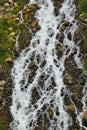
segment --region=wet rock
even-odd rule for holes
[[[82,29],[79,27],[75,32],[73,38],[75,39],[73,39],[76,44],[77,42],[82,40],[83,39],[82,34]]]
[[[48,120],[47,114],[44,114],[44,125],[43,129],[45,130],[49,130],[48,129],[50,125],[49,118]]]
[[[73,77],[68,73],[67,72],[64,76],[64,82],[65,84],[69,84],[72,85],[73,83]]]
[[[67,106],[66,107],[67,113],[70,114],[68,115],[72,117],[72,124],[74,124],[76,123],[76,119],[77,115],[75,113],[75,106],[71,104]],[[74,126],[75,126],[76,125],[74,125]]]
[[[33,29],[32,27],[32,32],[35,33],[39,30],[41,29],[40,25],[35,26]]]
[[[29,69],[31,69],[36,66],[35,61],[31,61],[29,65]]]
[[[65,21],[60,27],[60,31],[64,32],[67,27],[69,26],[69,22],[67,21]]]
[[[79,97],[79,95],[77,91],[75,94],[74,92],[71,96],[71,98],[77,108],[79,112],[81,112],[83,108],[83,103],[82,105],[81,98],[82,96]],[[82,94],[82,91],[79,92]]]
[[[79,124],[76,119],[74,119],[73,123],[70,127],[69,125],[69,130],[79,130],[80,128]],[[83,128],[82,130],[84,130]],[[76,122],[77,122],[77,123],[76,124]]]
[[[4,126],[3,124],[4,127],[2,127],[6,130],[9,129],[9,125],[12,120],[11,121],[11,116],[9,115],[11,115],[9,111],[9,108],[11,104],[11,100],[12,90],[12,81],[10,76],[10,72],[11,68],[10,66],[6,66],[2,65],[1,67],[0,65],[0,80],[1,84],[0,89],[0,120],[1,118],[0,123],[3,122]]]
[[[61,44],[57,44],[56,47],[57,52],[58,54],[59,59],[62,55],[63,48]]]
[[[87,127],[87,111],[84,111],[82,117],[82,119],[83,117],[82,122],[85,127]]]
[[[38,23],[38,20],[36,19],[32,21],[31,26],[31,27],[35,27]]]
[[[66,106],[70,106],[68,105],[72,104],[70,98],[71,97],[67,94],[65,94],[64,98],[64,102]]]
[[[67,34],[67,37],[71,42],[72,36],[70,32]]]
[[[46,65],[46,61],[44,60],[40,65],[41,69],[42,68]]]
[[[23,10],[23,18],[25,23],[28,23],[28,20],[30,24],[32,21],[34,17],[34,15],[36,11],[41,8],[37,4],[32,4],[26,7],[25,9]],[[30,20],[30,21],[29,21]]]
[[[84,86],[86,81],[84,77],[82,76],[80,76],[79,80],[79,84],[83,86]]]
[[[56,39],[58,39],[60,43],[63,43],[64,38],[64,34],[62,33],[59,34],[59,32],[56,37]]]
[[[32,70],[29,74],[28,82],[31,83],[32,83],[34,78],[36,74],[34,70]]]
[[[34,88],[32,91],[32,103],[34,104],[39,100],[40,96],[37,90],[37,88]]]
[[[48,113],[51,120],[53,117],[53,111],[51,107],[48,108]]]
[[[75,111],[75,106],[73,105],[69,105],[68,104],[67,109],[71,111]]]
[[[87,111],[84,111],[82,117],[83,119],[87,119]]]
[[[58,16],[59,12],[59,8],[54,8],[54,12],[55,16]]]
[[[54,12],[55,16],[58,16],[59,12],[60,7],[61,9],[62,3],[61,1],[51,0],[52,1],[55,8],[54,7]]]

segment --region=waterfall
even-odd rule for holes
[[[72,124],[72,118],[68,113],[66,110],[66,106],[64,102],[64,98],[65,94],[69,93],[64,82],[65,61],[75,50],[77,50],[75,54],[74,55],[74,61],[76,65],[78,68],[82,68],[82,65],[81,60],[79,56],[80,52],[80,49],[78,45],[81,39],[76,43],[74,39],[75,33],[75,32],[78,28],[77,20],[75,20],[75,15],[76,11],[75,2],[74,0],[65,0],[63,1],[61,6],[57,15],[55,15],[53,2],[50,0],[30,0],[30,1],[28,5],[32,4],[36,4],[41,7],[36,13],[35,16],[38,20],[39,21],[38,23],[41,27],[41,29],[35,33],[35,34],[32,38],[30,43],[28,47],[27,47],[23,50],[15,61],[12,70],[12,76],[14,88],[13,87],[12,101],[11,112],[13,117],[13,121],[10,125],[11,130],[39,130],[43,127],[43,130],[69,130],[69,128]],[[82,129],[82,124],[79,122],[81,122],[80,117],[77,111],[77,109],[75,106],[75,113],[78,117],[77,119],[80,126],[80,130]],[[67,24],[64,30],[63,32],[62,30],[63,24]],[[71,35],[69,39],[68,34],[72,34]],[[73,102],[74,106],[76,105]],[[27,4],[25,7],[26,8]],[[22,15],[22,10],[21,13]],[[18,47],[18,42],[17,45]]]

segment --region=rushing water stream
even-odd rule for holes
[[[75,15],[76,9],[75,4],[75,0],[64,0],[58,14],[58,16],[55,16],[53,2],[50,1],[52,0],[30,0],[29,4],[33,3],[37,4],[42,8],[36,12],[36,16],[39,21],[39,25],[41,26],[41,29],[33,36],[30,44],[27,48],[22,51],[18,58],[14,61],[14,65],[12,71],[12,75],[14,86],[12,98],[13,102],[12,100],[11,112],[14,120],[11,124],[11,129],[14,130],[33,130],[37,127],[38,127],[37,121],[40,116],[42,121],[40,123],[42,126],[43,130],[68,130],[70,125],[72,125],[72,119],[65,109],[64,99],[64,94],[65,94],[68,93],[66,86],[63,81],[63,75],[65,68],[65,62],[66,58],[70,56],[72,52],[76,49],[77,51],[74,55],[74,60],[79,68],[81,68],[81,62],[79,56],[80,50],[78,46],[79,41],[76,45],[74,39],[74,33],[78,27],[77,22],[75,19]],[[68,27],[64,30],[63,35],[64,35],[64,39],[62,39],[62,43],[58,35],[62,34],[61,29],[64,20],[68,22]],[[58,53],[56,49],[57,45],[63,46],[62,47],[62,54],[60,58],[58,55]],[[82,130],[82,125],[80,117],[77,112],[77,109],[75,109],[75,114],[76,112],[78,122],[80,126],[80,130]],[[33,64],[34,68],[34,74],[31,82],[29,76],[33,70],[31,68],[30,64]],[[68,38],[67,35],[69,32],[71,35],[71,39]],[[61,94],[63,89],[63,93],[63,95]]]

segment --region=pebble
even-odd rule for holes
[[[4,5],[5,7],[9,7],[9,3],[5,3]]]
[[[9,0],[10,3],[13,3],[13,0]]]
[[[5,80],[1,80],[0,83],[0,87],[3,87],[5,85],[6,81]]]

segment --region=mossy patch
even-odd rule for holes
[[[87,0],[80,0],[79,3],[79,5],[78,6],[81,12],[87,13]]]
[[[0,120],[0,121],[0,130],[7,130],[8,129],[8,125],[6,124],[8,124],[7,120],[7,116],[6,118],[4,114],[2,118],[2,114]]]
[[[0,64],[2,64],[6,65],[8,63],[4,61],[7,59],[5,58],[11,57],[12,57],[12,56],[11,52],[7,50],[8,51],[4,50],[0,50],[0,58],[1,56],[0,60]]]
[[[8,1],[9,0],[0,0],[0,4],[1,6],[5,4],[4,3]]]
[[[15,23],[14,23],[13,19],[12,19],[5,17],[1,19],[0,20],[0,64],[6,64],[5,60],[9,55],[11,58],[12,54],[11,52],[15,43],[16,36],[10,36],[11,30],[10,32],[9,28],[12,28],[12,31],[16,33],[17,28]]]
[[[15,0],[15,3],[17,4],[12,3],[14,4],[10,7],[12,8],[6,7],[8,8],[8,12],[6,12],[5,8],[4,4],[5,6],[5,3],[8,3],[8,0],[0,0],[0,4],[3,9],[2,13],[1,11],[0,14],[1,18],[0,19],[0,64],[2,65],[6,65],[6,63],[5,59],[8,57],[12,57],[12,53],[11,53],[14,47],[16,39],[16,32],[17,32],[19,28],[19,24],[18,21],[15,21],[15,18],[19,11],[19,10],[23,9],[24,5],[28,3],[28,0],[18,0],[20,1]]]
[[[13,15],[14,14],[17,14],[18,13],[20,9],[19,6],[14,6],[12,10]]]

